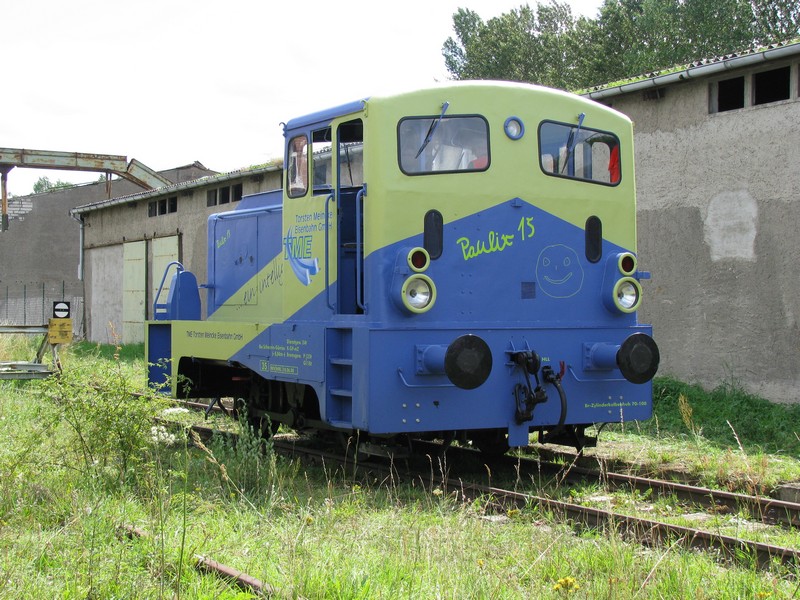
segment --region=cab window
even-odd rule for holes
[[[402,172],[412,175],[466,171],[482,171],[488,169],[490,162],[490,151],[488,125],[482,116],[457,116],[408,117],[401,120],[398,125],[398,162]]]
[[[295,198],[304,196],[308,189],[308,139],[306,135],[299,135],[290,140],[287,153],[287,184],[286,189],[290,198]]]
[[[621,177],[620,162],[620,141],[613,133],[584,127],[574,124],[569,124],[545,121],[541,124],[539,130],[539,166],[544,173],[552,176],[569,178],[612,185],[619,183]]]

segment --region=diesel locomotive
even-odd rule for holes
[[[594,443],[591,425],[650,418],[653,380],[660,357],[650,326],[637,323],[643,285],[649,274],[640,270],[636,250],[636,210],[632,122],[611,108],[578,96],[533,85],[495,82],[459,82],[393,95],[371,97],[290,120],[284,126],[283,189],[244,197],[234,210],[213,215],[208,220],[207,281],[200,284],[190,270],[175,264],[166,303],[155,302],[153,319],[145,323],[149,380],[177,398],[237,398],[253,424],[327,430],[383,443],[419,437],[466,440],[489,452],[529,444],[532,439],[581,447]]]

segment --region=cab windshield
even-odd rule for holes
[[[482,116],[441,116],[409,117],[401,120],[398,126],[398,158],[401,171],[409,175],[416,175],[434,173],[449,173],[461,171],[483,171],[489,167],[490,159],[488,125]]]
[[[621,174],[620,165],[620,140],[612,133],[588,128],[578,125],[544,121],[539,128],[539,161],[541,170],[549,175],[614,185],[620,181]]]

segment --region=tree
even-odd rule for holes
[[[58,180],[55,182],[51,182],[48,177],[44,176],[36,180],[33,186],[33,193],[36,194],[44,193],[51,190],[57,189],[74,187],[74,184]]]
[[[758,39],[763,43],[770,41],[787,40],[796,36],[800,30],[800,4],[795,0],[752,0],[752,7],[755,20]]]
[[[526,5],[484,22],[474,11],[460,8],[453,17],[455,31],[458,39],[448,38],[443,46],[443,53],[448,70],[457,79],[481,79],[496,78],[517,81],[528,81],[556,87],[565,87],[576,67],[578,45],[572,35],[577,25],[568,4],[552,0],[549,5],[538,4],[535,10]]]
[[[548,4],[537,4],[534,10],[527,4],[485,22],[473,11],[461,8],[452,18],[457,39],[447,38],[443,47],[446,66],[455,79],[503,79],[528,82],[566,89],[578,89],[668,68],[702,58],[708,58],[791,38],[800,34],[800,3],[793,0],[605,0],[596,19],[574,18],[568,5],[556,0],[550,0]]]

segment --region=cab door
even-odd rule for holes
[[[363,173],[364,159],[363,122],[360,118],[339,123],[336,128],[336,150],[334,154],[335,182],[337,211],[337,226],[338,232],[336,253],[337,273],[337,313],[342,314],[363,314],[365,310],[364,289],[364,243],[363,226],[366,195]]]
[[[291,284],[285,292],[289,314],[322,292],[328,309],[336,314],[359,314],[364,312],[363,291],[363,216],[365,189],[363,181],[363,128],[361,119],[317,126],[289,136],[287,148],[284,212],[284,258],[288,264]]]

